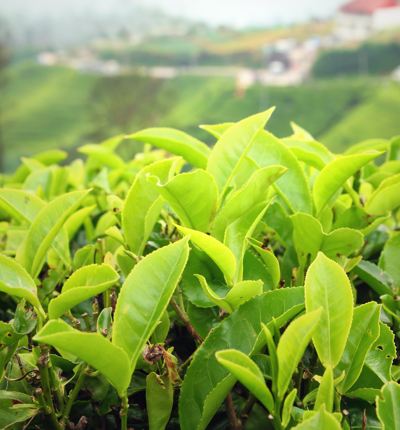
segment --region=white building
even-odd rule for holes
[[[400,0],[355,0],[342,6],[337,13],[335,17],[336,26],[335,31],[335,35],[342,40],[362,40],[367,38],[373,33],[385,29],[400,26]]]

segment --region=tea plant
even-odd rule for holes
[[[400,369],[396,349],[399,343],[400,308],[398,304],[400,239],[398,220],[400,204],[400,139],[366,141],[352,147],[343,155],[335,155],[293,123],[294,135],[280,140],[264,129],[273,109],[234,123],[201,126],[217,139],[213,149],[183,132],[166,128],[153,128],[79,149],[88,158],[60,167],[67,154],[57,150],[22,159],[23,165],[11,176],[3,176],[0,198],[0,427],[19,429],[198,429],[394,429],[400,427]],[[118,155],[118,146],[133,139],[144,143],[144,151],[128,162]]]

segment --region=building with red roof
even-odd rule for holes
[[[336,27],[335,33],[340,39],[347,40],[362,40],[367,38],[373,33],[387,28],[400,26],[400,0],[354,0],[341,6],[335,17]]]

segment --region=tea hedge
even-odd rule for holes
[[[400,367],[397,353],[400,331],[400,308],[397,296],[400,284],[400,138],[370,140],[351,147],[342,155],[334,154],[294,123],[292,136],[280,140],[264,129],[274,109],[268,110],[235,123],[201,126],[217,139],[212,149],[193,137],[174,129],[153,128],[79,148],[87,157],[60,166],[67,154],[57,149],[24,159],[14,175],[0,177],[0,427],[18,429],[200,429],[400,429]],[[129,161],[118,156],[118,147],[133,140],[144,142],[144,150]]]

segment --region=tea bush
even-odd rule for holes
[[[394,429],[400,427],[400,368],[395,347],[399,344],[400,308],[398,304],[400,239],[398,220],[400,204],[400,139],[365,141],[348,149],[344,155],[335,155],[294,123],[292,136],[279,140],[264,129],[273,109],[234,123],[201,126],[217,139],[213,149],[183,132],[166,128],[154,128],[79,148],[88,160],[77,159],[67,166],[59,166],[67,154],[55,149],[26,160],[12,176],[3,176],[0,192],[0,379],[0,428],[29,429],[206,429]],[[117,148],[126,138],[144,142],[144,150],[132,160],[122,160]]]

